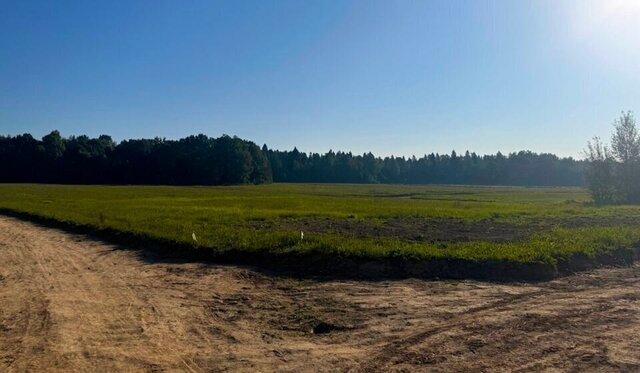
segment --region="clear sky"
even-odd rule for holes
[[[319,0],[149,1],[58,1],[0,0],[0,134],[31,133],[38,138],[56,128],[65,136],[110,134],[116,139],[154,137],[177,138],[199,133],[217,137],[224,133],[268,144],[271,148],[321,152],[332,150],[371,151],[378,155],[406,155],[471,150],[480,153],[507,152],[524,149],[577,157],[592,135],[609,136],[612,121],[623,110],[640,109],[640,0],[466,1]]]

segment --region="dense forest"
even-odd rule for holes
[[[105,135],[95,138],[84,136],[62,137],[56,130],[38,140],[28,134],[0,137],[0,182],[30,182],[91,184],[95,183],[112,184],[214,185],[280,182],[388,183],[426,184],[431,183],[463,184],[564,186],[584,185],[584,163],[570,158],[560,158],[551,154],[538,154],[526,151],[504,155],[500,154],[480,156],[474,153],[429,154],[420,158],[391,157],[379,158],[370,153],[361,155],[330,151],[326,154],[306,153],[297,150],[281,151],[268,149],[266,145],[261,149],[255,143],[226,135],[218,138],[211,138],[205,135],[191,136],[179,140],[153,139],[128,140],[117,143]]]
[[[295,149],[291,151],[274,151],[263,148],[270,161],[274,181],[283,182],[388,183],[421,184],[437,183],[442,184],[513,185],[561,186],[578,186],[584,184],[583,169],[583,162],[568,158],[560,158],[551,154],[538,154],[527,151],[523,151],[505,156],[501,154],[480,156],[467,152],[460,157],[454,150],[450,155],[431,154],[418,158],[391,157],[379,158],[370,153],[362,155],[340,152],[335,153],[331,151],[323,155],[302,153]]]
[[[0,182],[32,182],[88,184],[144,184],[199,185],[238,184],[272,182],[268,160],[256,144],[233,137],[225,136],[215,139],[204,135],[192,136],[178,140],[152,139],[128,140],[117,143],[109,136],[104,135],[97,138],[82,136],[62,138],[56,130],[38,141],[28,134],[11,137],[0,137]]]

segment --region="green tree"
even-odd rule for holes
[[[51,160],[56,160],[62,157],[64,153],[65,149],[65,145],[63,139],[58,131],[54,130],[49,134],[43,137],[42,140],[43,148],[44,146],[46,156]]]
[[[636,203],[640,202],[640,138],[632,112],[628,111],[621,114],[620,118],[614,122],[614,131],[611,141],[611,147],[613,155],[619,163],[617,166],[617,173],[615,179],[618,196],[621,201],[632,203]]]
[[[640,158],[640,136],[636,127],[636,123],[632,112],[630,111],[622,112],[620,118],[614,121],[614,132],[611,141],[611,151],[618,161],[624,164],[626,163],[637,162]]]
[[[610,203],[614,201],[615,197],[615,187],[612,181],[614,177],[613,168],[615,161],[606,145],[598,137],[594,137],[593,140],[588,142],[585,154],[588,165],[585,175],[588,187],[595,202],[599,204]]]

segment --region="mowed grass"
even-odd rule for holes
[[[246,256],[256,252],[275,254],[318,253],[325,255],[379,259],[390,258],[413,260],[446,259],[460,259],[472,261],[505,261],[523,263],[546,263],[555,266],[558,260],[576,253],[583,253],[589,256],[615,249],[634,247],[640,242],[640,206],[594,206],[585,190],[578,188],[531,188],[509,187],[294,184],[279,184],[252,186],[196,187],[136,186],[77,186],[6,184],[0,186],[0,209],[30,214],[74,224],[124,232],[151,239],[160,239],[194,246],[199,250],[234,251]],[[415,240],[390,234],[370,237],[331,232],[306,232],[302,240],[300,230],[282,222],[324,220],[365,222],[380,226],[395,218],[409,218],[408,222],[424,219],[509,224],[525,228],[531,224],[545,227],[523,238],[505,242],[494,242],[477,239],[469,241],[443,241]],[[571,224],[573,220],[583,222],[578,225]]]

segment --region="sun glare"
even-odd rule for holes
[[[565,17],[559,21],[567,26],[571,51],[574,47],[586,54],[582,55],[591,63],[600,63],[616,71],[623,71],[630,76],[639,76],[635,62],[640,56],[640,1],[630,0],[589,0],[572,2],[570,7],[565,8]]]
[[[640,16],[640,1],[630,0],[614,0],[598,1],[592,0],[590,1],[580,1],[575,4],[573,11],[574,29],[580,36],[590,38],[607,38],[614,39],[619,42],[632,42],[637,43],[640,39],[640,31],[638,28],[638,20]]]

